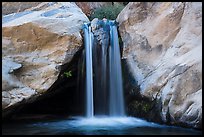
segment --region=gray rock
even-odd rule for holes
[[[122,11],[117,18],[119,25],[119,31],[124,44],[123,58],[127,60],[127,65],[129,70],[134,78],[140,86],[140,94],[152,100],[156,99],[161,101],[161,119],[165,122],[170,122],[171,124],[184,125],[196,128],[202,128],[202,76],[202,31],[202,10],[202,3],[190,2],[172,2],[168,3],[146,2],[130,2]]]
[[[82,37],[80,33],[81,28],[84,22],[89,22],[89,21],[85,14],[77,7],[75,3],[65,2],[43,2],[37,5],[32,6],[24,11],[6,15],[2,19],[2,60],[3,64],[2,68],[3,76],[2,83],[3,91],[2,95],[11,95],[2,97],[2,109],[4,110],[16,105],[17,104],[25,103],[23,100],[27,102],[44,93],[48,90],[57,79],[60,72],[60,67],[64,64],[69,63],[74,55],[82,45]],[[21,3],[22,6],[26,3]]]
[[[2,92],[2,108],[4,108],[10,104],[11,100],[10,99],[11,97],[9,93],[7,92]]]

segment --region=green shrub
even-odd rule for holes
[[[72,76],[71,71],[67,71],[69,72],[64,72],[64,75],[68,78]]]
[[[90,20],[94,20],[92,19],[97,18],[101,20],[101,19],[105,18],[110,20],[114,20],[116,19],[118,15],[125,6],[121,4],[114,4],[116,5],[111,5],[99,8],[94,10],[90,16],[89,17]]]

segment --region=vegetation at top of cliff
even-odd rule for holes
[[[93,20],[95,18],[101,19],[106,18],[110,20],[114,20],[116,19],[118,15],[122,10],[125,6],[126,5],[120,4],[119,3],[117,4],[111,5],[99,8],[94,10],[90,16],[89,17],[90,20]]]

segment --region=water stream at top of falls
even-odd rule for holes
[[[125,116],[123,93],[122,78],[121,63],[120,54],[120,50],[118,38],[117,25],[115,21],[109,20],[98,20],[95,24],[85,23],[83,27],[84,34],[85,50],[85,56],[84,54],[85,59],[86,71],[85,77],[86,77],[85,89],[86,95],[86,117],[92,117],[100,115],[113,116]],[[94,28],[90,26],[97,26]]]

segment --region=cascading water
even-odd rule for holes
[[[83,30],[84,30],[85,47],[86,67],[86,107],[86,117],[92,117],[96,115],[122,116],[125,116],[124,105],[123,93],[122,78],[121,64],[120,55],[120,50],[118,40],[117,25],[115,21],[107,20],[102,21],[97,21],[95,29],[91,28],[91,24],[84,24]]]
[[[84,28],[85,45],[86,59],[86,110],[87,110],[86,112],[86,116],[89,117],[93,117],[94,112],[93,99],[93,79],[92,58],[92,43],[93,43],[92,39],[93,35],[91,31],[91,27],[87,24],[84,24],[85,27]]]
[[[110,115],[113,116],[123,116],[125,115],[124,108],[123,93],[122,76],[121,63],[120,56],[120,52],[118,38],[117,28],[114,22],[111,22],[110,29],[110,33],[111,39],[110,37],[111,42],[111,46],[109,49],[109,55],[110,67],[109,69],[110,73],[109,77],[110,75]]]

